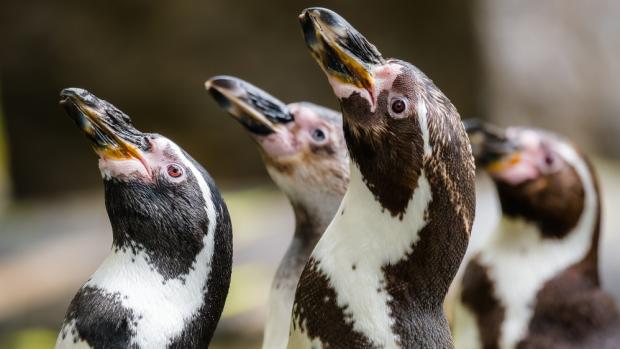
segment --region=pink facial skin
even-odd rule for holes
[[[140,151],[141,159],[132,158],[122,159],[111,159],[101,155],[99,159],[99,168],[103,178],[115,178],[122,181],[127,181],[138,178],[144,182],[152,182],[159,173],[165,174],[168,165],[176,163],[168,153],[172,154],[180,152],[177,146],[164,137],[149,138],[151,145],[151,149],[147,152]],[[165,177],[174,182],[184,179],[184,176],[174,178],[167,176]]]
[[[562,160],[553,150],[553,144],[545,143],[536,131],[519,129],[520,128],[509,128],[506,133],[508,138],[515,140],[515,143],[521,145],[521,150],[496,164],[491,165],[489,169],[490,175],[496,179],[514,185],[518,185],[527,181],[535,179],[542,175],[546,175],[560,170]]]
[[[371,106],[371,111],[375,111],[378,96],[380,91],[384,89],[389,89],[396,78],[402,72],[402,66],[389,60],[386,64],[375,67],[371,71],[374,81],[372,88],[368,89],[357,87],[348,83],[344,83],[328,74],[327,77],[330,84],[336,96],[341,99],[350,97],[353,93],[357,92],[362,97],[368,100]]]
[[[254,135],[257,141],[268,156],[274,159],[281,159],[294,156],[300,153],[308,147],[314,145],[319,146],[328,142],[332,134],[328,124],[311,109],[302,105],[293,103],[288,106],[290,112],[294,115],[295,121],[279,125],[275,128],[275,132],[266,136]],[[317,130],[320,130],[324,136],[322,140],[318,137]]]
[[[275,132],[266,136],[254,135],[254,136],[266,154],[274,158],[287,157],[298,153],[299,149],[299,144],[293,136],[289,129],[295,124],[289,123],[275,129]]]

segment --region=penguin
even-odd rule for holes
[[[246,81],[230,76],[216,76],[206,82],[207,89],[220,106],[241,123],[256,142],[268,173],[276,184],[289,199],[295,215],[295,230],[287,251],[278,268],[273,281],[269,298],[267,320],[264,333],[262,349],[285,349],[287,344],[295,289],[304,266],[317,242],[334,216],[348,185],[349,173],[349,160],[342,130],[342,118],[339,112],[307,102],[286,104],[264,91]]]
[[[61,105],[90,141],[96,154],[104,185],[106,207],[112,229],[113,242],[110,254],[80,289],[71,302],[57,339],[56,348],[207,348],[222,311],[230,282],[232,259],[232,228],[227,208],[215,184],[209,175],[186,151],[169,139],[158,134],[141,132],[133,126],[130,117],[111,104],[82,89],[69,87],[61,92]]]
[[[313,251],[302,273],[296,290],[288,348],[453,348],[452,340],[442,303],[466,251],[474,217],[475,199],[474,185],[475,169],[469,141],[456,108],[425,74],[411,64],[397,59],[384,59],[379,51],[338,14],[323,8],[308,8],[301,13],[300,20],[306,44],[325,74],[340,104],[343,116],[343,130],[350,157],[350,183],[337,213]]]
[[[601,197],[596,173],[585,154],[569,141],[548,131],[522,127],[501,128],[480,122],[468,122],[467,127],[476,161],[481,169],[489,174],[496,188],[502,212],[501,220],[491,237],[485,241],[466,266],[463,276],[458,284],[460,292],[455,303],[453,332],[457,349],[482,348],[562,348],[566,349],[587,348],[620,348],[620,316],[612,298],[601,289],[598,267],[598,247],[601,223]]]

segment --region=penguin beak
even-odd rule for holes
[[[205,84],[207,90],[219,105],[237,120],[251,133],[258,136],[267,136],[277,131],[281,126],[294,121],[293,115],[288,111],[288,107],[281,101],[255,86],[247,82],[237,78],[229,76],[217,76],[208,80]]]
[[[496,172],[512,166],[521,160],[521,150],[518,144],[509,139],[506,134],[505,130],[490,124],[482,122],[479,120],[472,119],[463,121],[470,140],[473,155],[477,164],[483,167],[490,172]]]
[[[323,8],[308,8],[303,11],[299,17],[306,44],[310,50],[312,55],[329,77],[341,83],[352,85],[356,87],[372,91],[374,84],[373,67],[386,63],[381,53],[362,35],[344,19],[333,11]]]
[[[142,150],[147,150],[150,146],[146,136],[141,132],[134,128],[129,117],[109,103],[98,98],[86,90],[75,88],[68,88],[61,91],[60,98],[60,104],[92,143],[95,152],[103,159],[120,160],[135,159],[140,161],[145,167],[150,176],[151,172],[142,154]]]

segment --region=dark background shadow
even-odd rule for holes
[[[268,3],[264,1],[115,1],[97,2],[72,0],[54,1],[43,0],[21,1],[4,0],[0,8],[0,33],[1,88],[8,142],[10,175],[14,197],[18,199],[47,196],[100,186],[99,174],[94,165],[95,158],[82,136],[58,106],[58,94],[62,88],[74,86],[84,88],[111,102],[131,116],[137,128],[164,134],[178,142],[209,170],[220,185],[230,185],[249,180],[266,180],[266,174],[252,144],[240,127],[221,112],[202,87],[205,79],[218,74],[237,75],[260,86],[286,101],[310,100],[334,108],[336,103],[322,73],[310,57],[303,43],[297,19],[299,12],[306,6],[327,6],[342,14],[373,42],[385,56],[402,58],[414,63],[429,75],[454,103],[463,115],[484,115],[480,94],[481,69],[473,22],[473,1],[444,0],[439,7],[432,2],[414,1],[272,1]]]

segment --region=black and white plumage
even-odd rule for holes
[[[459,286],[460,292],[455,306],[453,332],[457,349],[496,348],[508,349],[515,348],[620,348],[620,315],[611,297],[601,289],[598,270],[598,248],[601,222],[600,191],[595,171],[584,154],[568,141],[552,133],[536,129],[512,127],[505,130],[488,124],[469,122],[468,128],[476,160],[494,181],[502,210],[502,217],[495,231],[473,256],[467,266]]]
[[[206,82],[207,88],[218,104],[242,124],[256,142],[269,174],[277,185],[287,196],[293,208],[296,224],[291,242],[274,278],[269,298],[268,316],[264,332],[263,349],[283,349],[287,346],[293,300],[298,280],[312,250],[334,216],[345,192],[349,178],[349,160],[342,130],[342,116],[335,111],[306,102],[286,104],[250,83],[231,76],[217,76]]]
[[[112,105],[81,89],[63,89],[61,104],[90,141],[99,158],[99,166],[104,182],[106,207],[112,227],[113,244],[111,253],[79,291],[71,303],[56,344],[57,348],[201,348],[207,347],[220,316],[229,287],[232,259],[231,225],[226,206],[208,173],[182,149],[172,141],[160,135],[141,132],[134,128],[129,117]]]
[[[324,71],[342,107],[344,133],[351,159],[350,184],[337,214],[313,252],[303,272],[296,293],[288,348],[451,348],[452,340],[442,306],[444,297],[465,253],[474,216],[474,164],[468,139],[457,111],[448,99],[420,70],[403,61],[383,58],[377,49],[340,16],[328,9],[312,8],[303,11],[300,18],[306,42],[312,54]]]

